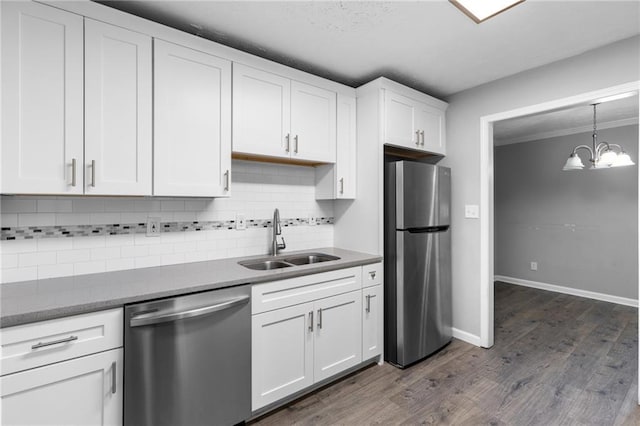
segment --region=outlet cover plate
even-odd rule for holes
[[[316,226],[317,224],[316,218],[314,216],[310,215],[308,217],[308,222],[309,226]]]
[[[479,206],[477,205],[465,205],[465,218],[471,218],[475,219],[479,218]]]
[[[160,218],[156,217],[149,217],[147,221],[147,225],[146,234],[147,237],[156,237],[160,236],[161,231],[160,224]]]
[[[246,230],[246,218],[244,214],[240,213],[239,212],[236,216],[236,223],[235,221],[236,226],[236,230]]]

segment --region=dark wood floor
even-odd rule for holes
[[[430,358],[405,370],[399,370],[387,364],[368,368],[316,392],[256,421],[255,425],[311,424],[315,425],[414,424],[570,425],[575,424],[610,425],[640,425],[640,409],[638,405],[638,309],[583,298],[500,283],[496,283],[495,297],[495,346],[490,349],[482,349],[455,339],[448,347]]]

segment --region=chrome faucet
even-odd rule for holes
[[[273,228],[272,243],[272,255],[277,257],[278,250],[282,250],[286,248],[286,244],[284,239],[281,235],[282,231],[279,212],[277,207],[274,212],[273,220],[272,224]],[[277,243],[277,236],[280,235],[282,239],[282,243]]]

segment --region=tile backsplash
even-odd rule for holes
[[[273,210],[279,207],[288,250],[299,250],[333,245],[333,202],[315,200],[315,169],[308,167],[249,162],[233,160],[232,197],[210,199],[186,198],[2,196],[0,203],[2,238],[0,242],[0,282],[4,283],[207,260],[240,256],[266,254],[269,248]],[[144,224],[149,217],[159,218],[163,232],[158,237],[146,237]],[[248,226],[246,230],[235,230],[236,214],[245,215]],[[317,225],[311,226],[307,220],[311,217],[317,220]]]

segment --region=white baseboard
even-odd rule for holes
[[[452,336],[457,339],[461,340],[474,345],[480,347],[480,337],[459,329],[458,329],[454,327],[452,329]]]
[[[499,275],[495,275],[494,280],[538,289],[567,294],[613,303],[634,307],[638,307],[638,300],[589,291],[551,284],[504,276]]]

